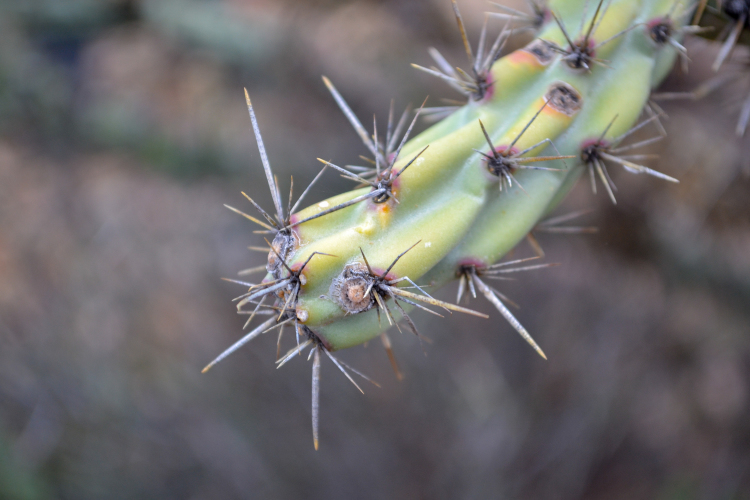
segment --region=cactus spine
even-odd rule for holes
[[[468,102],[445,119],[408,141],[411,125],[401,139],[390,121],[385,134],[369,136],[328,79],[323,79],[374,158],[374,169],[343,167],[324,161],[331,168],[366,186],[312,205],[298,212],[284,207],[267,159],[249,98],[248,105],[274,202],[274,215],[260,209],[265,221],[246,215],[273,235],[267,268],[268,274],[259,284],[241,283],[250,287],[238,304],[242,312],[272,316],[220,356],[208,368],[252,338],[271,329],[293,326],[299,343],[278,361],[280,365],[312,346],[314,439],[317,448],[317,401],[321,352],[349,377],[345,367],[330,352],[367,342],[401,319],[416,333],[408,313],[411,308],[444,309],[484,316],[471,310],[435,300],[417,285],[439,286],[458,278],[461,287],[482,293],[541,355],[545,355],[503,304],[499,293],[485,284],[481,276],[539,267],[502,268],[494,264],[526,236],[559,203],[582,174],[589,172],[594,189],[599,182],[611,196],[613,186],[605,165],[619,164],[632,173],[646,173],[671,181],[675,180],[641,165],[629,151],[661,137],[627,145],[628,132],[634,128],[658,127],[658,113],[636,125],[652,90],[667,73],[679,51],[670,41],[678,36],[684,14],[674,0],[551,0],[546,7],[537,5],[529,23],[541,27],[537,38],[529,45],[498,59],[498,54],[510,32],[506,29],[486,52],[484,31],[475,56],[464,38],[472,68],[459,74],[438,54],[434,55],[441,70],[420,68],[442,78],[468,97]],[[668,21],[671,32],[655,37],[655,27]],[[454,2],[462,34],[464,28]]]

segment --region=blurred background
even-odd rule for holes
[[[363,120],[374,111],[384,120],[391,97],[397,106],[458,96],[439,82],[410,68],[409,63],[429,64],[427,48],[435,45],[454,63],[466,66],[449,0],[1,0],[0,5],[0,499],[187,498],[359,498],[750,499],[750,193],[748,141],[733,134],[740,91],[725,89],[700,102],[666,102],[668,138],[653,149],[662,159],[649,165],[682,180],[678,186],[611,168],[619,190],[617,207],[581,181],[557,213],[593,208],[581,223],[599,227],[598,235],[538,236],[550,260],[563,265],[502,284],[501,290],[522,306],[517,315],[550,357],[546,363],[486,303],[472,302],[493,319],[414,317],[433,340],[424,353],[414,336],[391,333],[405,379],[398,383],[379,342],[341,352],[339,357],[382,383],[381,389],[366,385],[363,397],[327,362],[322,367],[321,451],[313,452],[310,419],[310,365],[299,359],[275,371],[276,336],[262,336],[204,376],[199,370],[241,335],[242,323],[231,301],[239,288],[220,279],[265,261],[246,246],[263,244],[250,223],[223,208],[223,202],[248,210],[241,189],[271,206],[241,91],[245,85],[251,94],[272,164],[284,187],[292,173],[301,187],[318,172],[317,156],[343,164],[355,162],[364,149],[320,81],[321,73],[330,77]],[[675,71],[661,89],[688,91],[708,78],[716,47],[693,39],[690,74]],[[475,44],[488,2],[462,0],[460,6]],[[329,173],[308,199],[312,203],[350,187]],[[443,299],[455,298],[454,284],[439,292]],[[522,242],[513,256],[532,254]]]

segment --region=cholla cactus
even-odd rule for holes
[[[294,328],[298,344],[278,360],[279,367],[308,349],[313,369],[313,436],[318,449],[318,404],[321,354],[326,356],[358,387],[348,372],[360,374],[333,356],[332,352],[381,337],[398,374],[386,330],[402,321],[415,335],[420,335],[408,312],[416,307],[437,315],[445,311],[487,316],[431,297],[421,285],[436,287],[457,279],[460,299],[467,292],[484,295],[541,356],[547,356],[503,303],[505,296],[487,284],[486,279],[548,266],[523,260],[496,264],[555,208],[582,174],[588,172],[595,191],[598,179],[614,202],[614,187],[605,165],[619,165],[629,171],[676,182],[673,178],[640,164],[647,157],[632,151],[663,137],[659,112],[649,105],[650,92],[669,71],[677,54],[685,54],[680,40],[689,11],[674,0],[552,0],[546,5],[534,1],[531,15],[505,9],[495,15],[508,23],[491,45],[487,43],[486,22],[476,52],[472,51],[455,0],[453,5],[470,64],[469,70],[454,69],[435,49],[430,52],[438,67],[418,68],[443,80],[466,97],[466,105],[455,108],[420,109],[410,124],[406,113],[395,126],[392,106],[385,133],[368,133],[332,84],[323,80],[373,158],[371,165],[342,167],[324,160],[323,165],[364,186],[297,211],[301,199],[285,207],[266,154],[250,99],[246,99],[275,209],[268,213],[248,197],[263,219],[237,211],[263,228],[270,248],[265,277],[258,283],[236,282],[249,288],[236,303],[240,313],[266,319],[206,367],[205,371],[257,335],[288,326]],[[524,29],[539,29],[536,39],[523,48],[499,58],[518,16]],[[448,117],[410,140],[411,131],[421,111]],[[625,141],[634,130],[652,128],[655,137],[632,144]],[[645,109],[648,117],[637,122]]]

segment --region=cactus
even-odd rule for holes
[[[458,279],[458,302],[468,289],[474,297],[478,290],[543,358],[544,352],[503,303],[506,297],[486,283],[485,279],[550,266],[520,260],[496,264],[540,223],[560,202],[582,174],[588,173],[594,192],[599,181],[614,203],[614,187],[606,168],[617,164],[632,173],[647,174],[670,182],[676,179],[639,164],[648,157],[630,152],[662,138],[661,113],[649,104],[650,94],[684,51],[679,38],[693,29],[685,25],[691,12],[672,0],[599,0],[551,0],[547,6],[534,1],[530,16],[505,8],[492,16],[508,22],[488,50],[486,22],[475,54],[471,49],[456,2],[452,2],[470,65],[468,71],[453,68],[434,48],[430,52],[438,67],[418,69],[444,80],[468,100],[458,108],[420,108],[405,132],[407,114],[394,126],[392,106],[384,135],[375,124],[371,136],[327,78],[324,82],[373,158],[372,165],[341,167],[327,160],[313,183],[329,168],[364,186],[296,211],[310,187],[292,207],[290,197],[286,210],[267,157],[251,101],[245,97],[275,208],[269,214],[246,195],[263,219],[232,209],[261,227],[270,237],[266,276],[258,283],[233,280],[248,290],[236,300],[240,314],[267,319],[204,368],[204,372],[259,334],[289,326],[295,330],[298,344],[277,361],[279,367],[309,348],[313,363],[313,437],[318,448],[318,406],[321,354],[325,354],[359,390],[349,371],[365,377],[331,354],[380,336],[400,378],[385,329],[401,321],[416,335],[420,335],[409,313],[414,307],[440,316],[440,310],[488,317],[484,314],[433,298],[422,286],[437,287]],[[539,30],[536,39],[523,48],[499,58],[517,17],[523,29]],[[411,133],[419,114],[448,117],[411,139]],[[627,143],[633,131],[649,128],[657,130],[653,138]],[[647,117],[638,121],[644,109]]]

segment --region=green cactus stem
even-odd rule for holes
[[[597,177],[614,203],[614,187],[606,166],[616,164],[633,173],[643,173],[673,182],[677,180],[640,164],[649,157],[633,151],[660,139],[664,134],[630,144],[624,142],[633,132],[653,126],[660,130],[660,115],[647,105],[652,90],[669,71],[676,56],[686,54],[680,40],[683,34],[696,31],[686,25],[688,13],[671,0],[600,0],[587,9],[587,0],[551,0],[547,6],[534,1],[530,16],[503,7],[494,17],[511,21],[518,15],[525,29],[539,29],[538,37],[524,48],[499,57],[512,31],[507,25],[489,46],[485,22],[476,52],[471,47],[455,0],[453,6],[470,65],[468,70],[454,69],[435,49],[429,51],[438,67],[417,69],[442,79],[468,99],[462,107],[427,109],[427,115],[450,115],[413,138],[409,137],[421,107],[405,133],[406,113],[395,127],[391,106],[385,134],[368,133],[337,90],[324,76],[324,82],[373,158],[373,167],[343,167],[323,159],[323,169],[334,170],[364,186],[296,211],[297,204],[284,209],[249,98],[247,103],[275,209],[269,214],[248,197],[263,219],[239,212],[271,235],[266,277],[258,283],[236,281],[248,289],[237,299],[239,313],[266,319],[206,367],[205,371],[254,337],[277,328],[294,327],[298,344],[277,362],[280,367],[310,347],[313,360],[313,431],[316,450],[318,443],[320,357],[323,352],[361,391],[348,372],[353,371],[330,353],[381,337],[396,372],[400,376],[385,330],[401,321],[417,336],[419,332],[409,313],[414,307],[435,314],[457,312],[485,317],[482,313],[435,299],[422,286],[429,285],[431,290],[457,279],[459,283],[459,302],[468,289],[472,296],[483,295],[543,358],[544,352],[506,306],[504,295],[484,281],[514,272],[536,270],[553,264],[526,263],[527,259],[496,264],[556,207],[583,173],[588,171],[595,191]],[[645,108],[649,117],[637,123]]]

